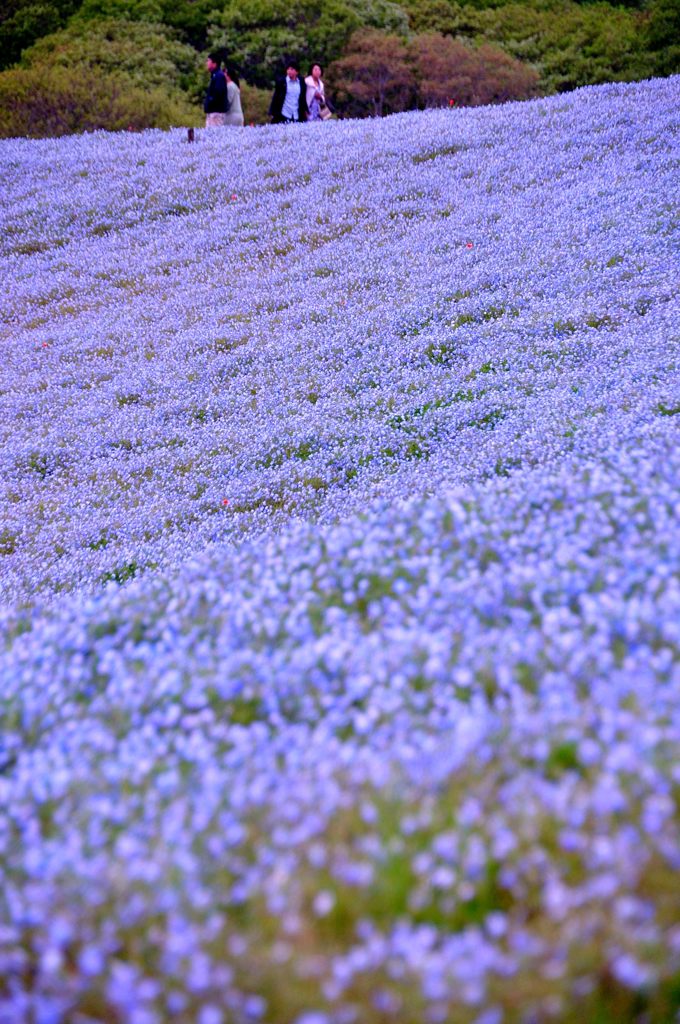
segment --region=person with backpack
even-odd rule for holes
[[[210,74],[210,81],[204,102],[204,111],[206,115],[206,128],[225,126],[226,121],[227,103],[227,80],[220,66],[220,56],[216,53],[211,53],[206,60],[206,68]]]

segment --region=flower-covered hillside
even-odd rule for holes
[[[579,1021],[668,1023],[680,1009],[680,608],[678,299],[674,153],[680,80],[603,88],[518,107],[402,116],[384,121],[204,136],[192,148],[178,134],[6,144],[5,327],[2,580],[6,597],[0,667],[0,1020],[20,1024],[543,1024]]]
[[[570,97],[484,110],[405,115],[384,123],[350,122],[292,130],[203,133],[192,147],[180,133],[88,136],[59,141],[2,143],[4,317],[2,386],[3,582],[7,599],[100,586],[176,562],[207,545],[278,528],[292,517],[329,520],[367,507],[375,497],[435,492],[442,483],[465,483],[599,449],[673,409],[674,365],[667,352],[676,316],[673,250],[674,146],[678,84],[672,81],[586,90]]]

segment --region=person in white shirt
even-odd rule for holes
[[[308,111],[306,97],[307,91],[300,79],[298,65],[289,61],[285,77],[277,80],[269,109],[269,113],[274,123],[290,123],[303,122],[307,120]]]

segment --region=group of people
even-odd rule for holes
[[[285,76],[277,80],[269,109],[269,114],[274,123],[289,123],[324,120],[331,116],[331,111],[326,99],[321,67],[317,62],[313,65],[308,76],[301,82],[297,63],[289,62]]]
[[[291,123],[326,120],[331,116],[331,109],[326,98],[321,66],[317,63],[313,65],[308,76],[301,81],[298,64],[290,61],[287,67],[285,76],[277,79],[269,110],[273,123]],[[206,61],[206,67],[211,76],[204,103],[206,118],[206,127],[244,126],[244,118],[241,102],[239,81],[235,71],[228,66],[223,67],[219,54],[211,54]]]

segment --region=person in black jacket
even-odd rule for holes
[[[213,53],[206,59],[206,67],[211,76],[204,102],[204,110],[206,114],[206,127],[214,127],[223,126],[226,122],[226,114],[228,106],[227,99],[227,84],[225,76],[220,67],[220,55]]]
[[[269,110],[270,115],[274,123],[290,123],[303,122],[307,120],[308,112],[305,83],[300,80],[298,65],[293,62],[289,62],[285,76],[277,79]]]

